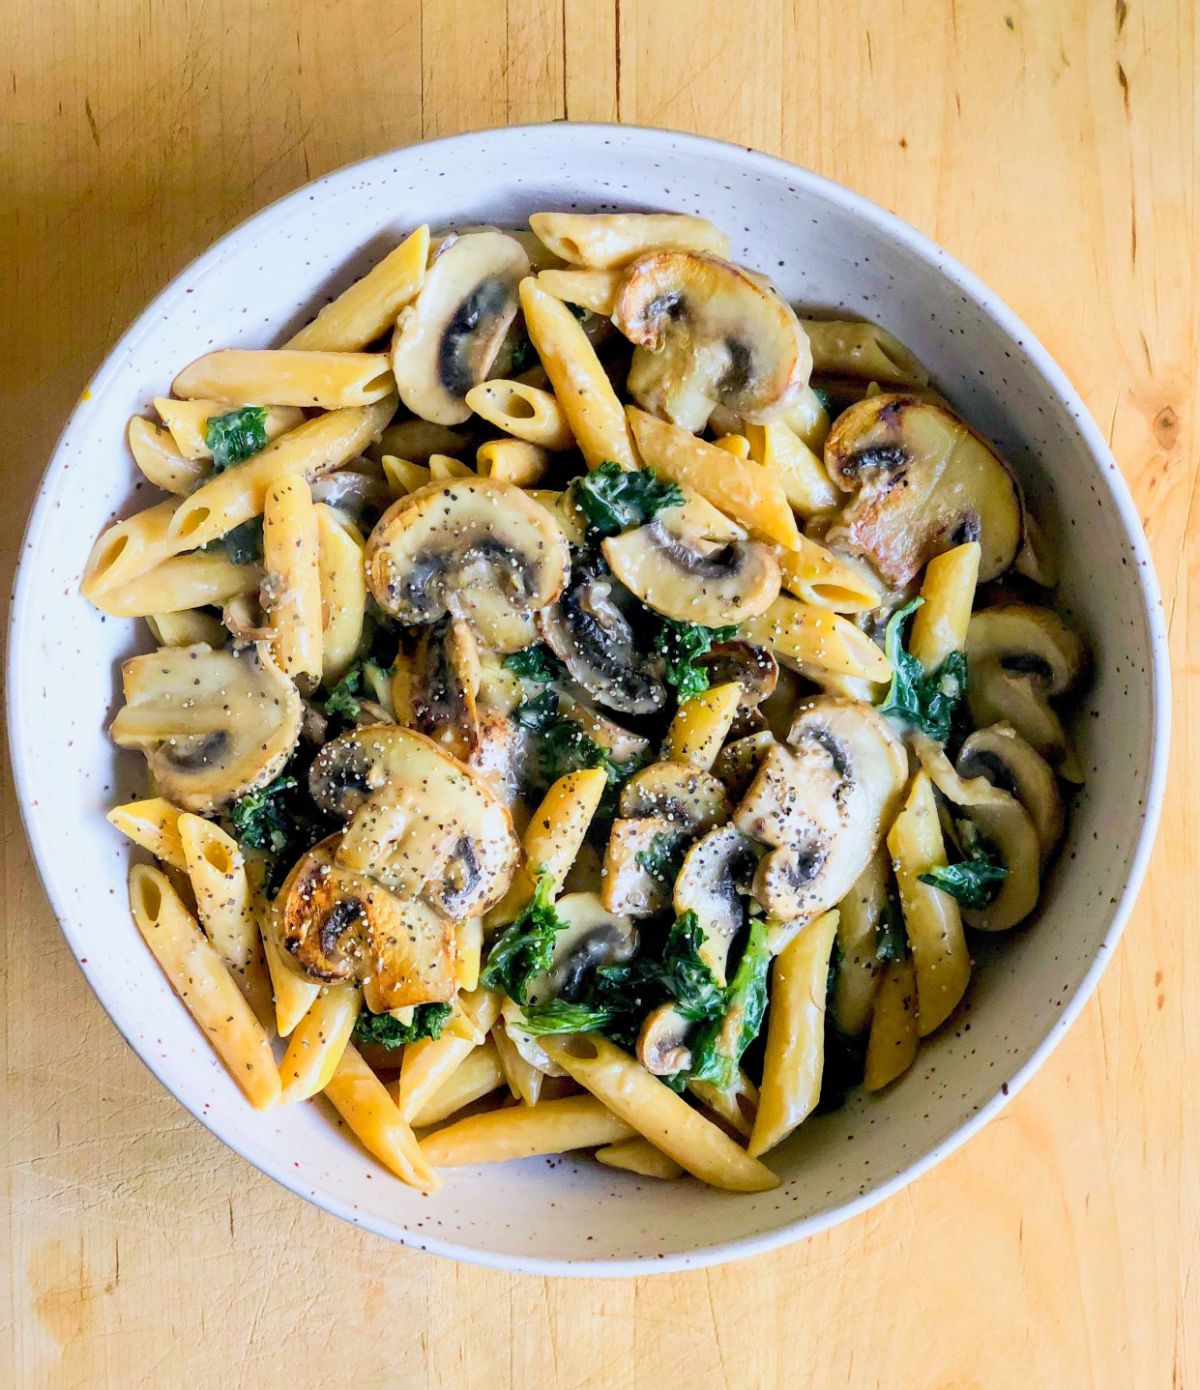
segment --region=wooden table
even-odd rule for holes
[[[638,122],[710,133],[790,157],[880,201],[942,242],[1008,300],[1064,365],[1109,437],[1141,507],[1165,592],[1176,677],[1174,774],[1157,853],[1137,913],[1095,999],[1043,1072],[982,1136],[883,1207],[790,1250],[705,1273],[610,1283],[506,1277],[394,1248],[297,1201],[229,1153],[151,1080],[92,998],[55,928],[6,790],[2,971],[5,1090],[0,1114],[7,1203],[2,1386],[296,1386],[737,1387],[1185,1387],[1200,1383],[1200,1098],[1191,1069],[1200,1054],[1200,796],[1200,531],[1197,526],[1198,256],[1195,8],[1186,0],[438,0],[19,0],[6,11],[2,95],[0,365],[6,482],[0,529],[8,573],[30,497],[65,414],[113,339],[149,297],[216,236],[299,183],[372,152],[469,127],[560,118]]]

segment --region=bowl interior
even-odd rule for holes
[[[943,254],[875,209],[792,167],[739,149],[662,132],[558,125],[475,135],[389,154],[331,176],[271,207],[219,244],[173,283],[116,348],[72,418],[43,486],[25,550],[11,645],[12,742],[30,835],[62,926],[101,1001],[144,1060],[195,1115],[260,1168],[338,1214],[397,1239],[470,1259],[548,1270],[601,1261],[618,1270],[640,1260],[660,1269],[724,1257],[812,1230],[893,1187],[947,1150],[1035,1065],[1081,1000],[1107,950],[1156,802],[1156,699],[1162,698],[1152,577],[1125,489],[1074,393],[1014,320]],[[1075,801],[1066,842],[1034,926],[978,949],[983,964],[961,1018],[923,1049],[912,1071],[885,1094],[811,1121],[771,1160],[785,1180],[775,1193],[733,1199],[693,1183],[655,1184],[582,1160],[556,1159],[453,1172],[437,1198],[424,1198],[388,1178],[319,1103],[259,1115],[246,1106],[154,965],[125,911],[125,880],[131,848],[102,818],[113,802],[142,792],[140,759],[116,759],[103,731],[113,711],[119,661],[135,648],[134,624],[101,617],[76,592],[90,542],[109,518],[149,503],[123,442],[126,420],[168,389],[175,370],[211,347],[276,343],[419,222],[516,224],[545,207],[663,209],[701,212],[731,233],[734,257],[771,275],[790,299],[878,320],[918,352],[949,399],[1011,459],[1061,564],[1063,597],[1089,640],[1096,672],[1074,726],[1089,779]]]

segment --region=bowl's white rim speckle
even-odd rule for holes
[[[981,1129],[1043,1064],[1090,997],[1122,933],[1144,878],[1164,795],[1170,731],[1170,680],[1167,632],[1153,564],[1133,499],[1100,431],[1064,373],[1029,329],[970,272],[923,234],[875,204],[805,169],[746,147],[672,131],[621,125],[552,123],[567,136],[596,135],[660,145],[665,158],[676,148],[685,148],[807,188],[874,227],[938,271],[976,304],[1023,351],[1076,423],[1134,554],[1151,657],[1153,728],[1151,732],[1152,760],[1132,867],[1097,955],[1043,1040],[989,1100],[941,1142],[896,1175],[854,1199],[767,1233],[668,1256],[569,1261],[494,1254],[367,1217],[332,1194],[315,1195],[288,1170],[250,1156],[219,1118],[199,1110],[183,1095],[175,1095],[182,1105],[230,1148],[295,1194],[354,1224],[411,1247],[488,1267],[542,1275],[631,1276],[701,1267],[775,1249],[870,1209],[924,1173]],[[23,538],[11,611],[7,655],[9,676],[8,725],[18,801],[27,834],[55,915],[78,962],[88,947],[51,870],[54,850],[43,840],[29,811],[36,784],[31,752],[18,739],[25,699],[22,684],[10,678],[21,647],[36,623],[25,559],[42,539],[52,518],[45,494],[64,469],[59,438]],[[395,149],[342,168],[288,194],[232,230],[177,275],[136,320],[110,352],[87,388],[92,397],[105,391],[118,365],[182,293],[182,287],[248,238],[260,237],[286,222],[290,211],[318,189],[355,184],[403,152]],[[533,125],[466,133],[426,143],[452,160],[457,149],[475,148],[482,141],[516,145],[547,126]],[[166,1085],[151,1047],[124,1036],[150,1070]],[[66,434],[79,410],[78,404],[62,434]]]

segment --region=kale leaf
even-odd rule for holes
[[[957,826],[965,856],[956,863],[939,867],[918,876],[919,881],[944,891],[968,908],[981,909],[990,905],[998,896],[1008,870],[993,847],[979,835],[972,822],[960,819]]]
[[[533,789],[544,789],[569,772],[591,768],[603,768],[609,781],[599,809],[600,816],[610,818],[615,814],[617,795],[622,785],[642,764],[637,758],[622,762],[613,760],[610,752],[590,737],[577,722],[560,712],[558,696],[550,689],[519,703],[513,713],[514,721],[534,736],[532,741]]]
[[[868,1030],[857,1036],[843,1032],[838,1026],[834,1004],[838,976],[842,966],[843,954],[835,938],[831,953],[827,981],[822,1067],[819,1098],[815,1109],[817,1113],[826,1113],[841,1108],[849,1091],[862,1082],[864,1073]],[[887,916],[886,910],[876,930],[880,931]]]
[[[769,948],[765,921],[761,918],[753,921],[738,967],[726,993],[727,1003],[724,1015],[703,1025],[691,1046],[693,1059],[690,1077],[697,1080],[708,1081],[723,1089],[733,1085],[742,1055],[760,1031],[767,1006],[767,980],[772,957]]]
[[[875,958],[880,964],[885,965],[904,959],[908,951],[907,935],[902,915],[897,904],[889,897],[876,925],[876,939]]]
[[[725,1009],[725,992],[700,952],[706,938],[696,913],[688,911],[679,916],[669,932],[660,964],[651,962],[650,978],[655,979],[676,1002],[681,1013],[691,1021],[702,1022],[714,1018]]]
[[[591,473],[575,480],[573,487],[574,502],[583,515],[589,531],[607,536],[647,523],[663,509],[683,504],[683,492],[675,483],[659,479],[652,469],[624,471],[614,462],[604,462]]]
[[[415,1007],[411,1022],[404,1024],[388,1013],[374,1014],[364,1010],[360,1012],[351,1036],[355,1042],[372,1044],[389,1049],[395,1049],[409,1043],[427,1039],[438,1039],[452,1010],[450,1003],[429,1003]]]
[[[654,639],[654,648],[662,657],[665,663],[664,678],[674,689],[680,704],[709,688],[709,680],[705,668],[696,664],[699,658],[709,652],[714,644],[730,640],[737,632],[736,626],[712,628],[698,624],[678,621],[658,614],[658,627]]]
[[[480,976],[481,983],[488,988],[501,990],[520,1005],[526,1002],[528,986],[533,978],[549,968],[553,955],[555,938],[568,924],[558,916],[553,904],[555,881],[551,874],[541,874],[538,878],[533,897],[518,917],[494,942]]]
[[[387,680],[387,672],[369,657],[353,661],[344,674],[332,688],[323,701],[323,708],[326,715],[341,718],[349,722],[357,720],[361,712],[360,698],[370,698],[374,691],[374,687]]]
[[[611,1007],[597,1004],[571,1002],[559,996],[526,1008],[522,1030],[533,1036],[598,1031],[603,1031],[612,1023],[615,1013]]]
[[[919,597],[892,614],[885,628],[885,652],[893,670],[893,677],[883,704],[879,708],[881,713],[894,716],[919,729],[939,743],[947,742],[960,719],[967,690],[967,664],[964,652],[951,652],[936,672],[927,675],[920,661],[905,650],[903,643],[903,623],[925,601]]]
[[[503,665],[507,670],[528,681],[540,684],[550,684],[566,678],[566,669],[549,647],[542,643],[535,643],[523,649],[511,653],[504,658]]]
[[[673,886],[689,846],[688,836],[676,831],[655,832],[648,848],[636,852],[634,861],[662,886],[669,889]]]
[[[212,472],[218,473],[262,450],[268,442],[266,430],[266,407],[246,406],[206,420],[205,442],[212,453]]]
[[[307,768],[298,754],[280,776],[263,788],[247,793],[233,802],[228,815],[232,832],[241,845],[261,852],[267,860],[265,889],[272,894],[302,854],[337,827],[337,822],[318,808],[307,792]]]

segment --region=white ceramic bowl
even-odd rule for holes
[[[296,1193],[353,1222],[421,1249],[504,1267],[549,1273],[632,1273],[705,1264],[769,1248],[820,1229],[889,1195],[972,1135],[1040,1064],[1084,1003],[1114,946],[1142,876],[1161,799],[1168,727],[1166,644],[1159,599],[1138,517],[1111,454],[1071,385],[1026,328],[977,281],[936,246],[885,212],[805,171],[746,149],[652,129],[559,124],[470,134],[382,155],[306,186],[243,224],[181,274],[116,344],[67,426],[44,481],[25,542],[9,645],[11,742],[26,826],[60,924],[96,994],[130,1044],[180,1102],[237,1152]],[[539,208],[684,210],[704,214],[731,233],[733,256],[771,275],[789,298],[879,320],[916,351],[947,395],[1012,460],[1061,561],[1063,595],[1091,644],[1096,672],[1074,726],[1089,778],[1071,813],[1066,843],[1033,927],[978,946],[984,961],[970,998],[968,1035],[959,1023],[924,1046],[911,1073],[878,1099],[855,1098],[839,1113],[812,1120],[771,1160],[785,1180],[777,1192],[733,1198],[695,1184],[642,1181],[585,1160],[541,1160],[452,1173],[438,1197],[423,1197],[390,1180],[317,1103],[257,1114],[242,1099],[154,964],[125,911],[125,880],[132,849],[102,818],[112,803],[141,792],[143,765],[133,754],[116,758],[104,731],[113,710],[118,662],[139,642],[132,623],[103,618],[76,594],[82,564],[101,526],[149,500],[123,444],[126,420],[168,389],[175,370],[209,348],[277,343],[420,221],[519,223]]]

